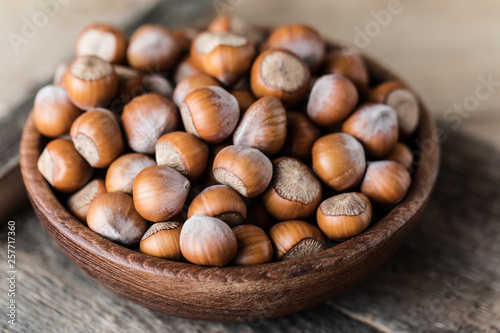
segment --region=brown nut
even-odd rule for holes
[[[288,111],[287,114],[287,136],[288,143],[285,143],[285,155],[291,156],[303,161],[309,161],[311,158],[311,152],[314,142],[321,136],[321,132],[312,123],[307,116],[300,112]]]
[[[336,195],[323,201],[319,206],[317,213],[317,220],[319,228],[329,237],[335,240],[342,240],[347,239],[359,234],[367,228],[370,223],[372,215],[372,208],[369,200],[364,194],[352,192]]]
[[[103,168],[109,166],[123,150],[124,146],[121,131],[116,118],[112,112],[104,109],[95,109],[86,112],[79,116],[73,123],[70,130],[70,134],[74,144],[79,153],[83,156],[92,167],[99,168]]]
[[[176,215],[180,212],[186,200],[190,187],[189,181],[177,171],[167,166],[151,166],[142,170],[136,177],[133,184],[133,197],[135,206],[140,215],[146,219],[153,222],[167,221]]]
[[[158,139],[164,134],[175,130],[179,124],[179,114],[174,104],[168,98],[155,94],[145,94],[135,98],[124,107],[122,119],[124,130],[130,147],[137,152],[147,154],[153,154],[155,151],[155,145]]]
[[[273,96],[279,98],[285,106],[295,106],[303,100],[308,92],[309,87],[310,73],[308,68],[304,61],[290,51],[278,49],[270,49],[260,54],[252,65],[250,81],[252,91],[257,98],[268,96]]]
[[[323,73],[328,74],[336,74],[341,75],[353,82],[356,87],[362,91],[366,90],[369,84],[369,77],[368,70],[364,61],[360,54],[354,50],[339,50],[328,55],[324,65]]]
[[[100,107],[106,107],[113,99],[117,90],[118,84],[117,76],[112,65],[96,56],[83,56],[75,59],[68,68],[64,77],[64,85],[71,100],[78,108],[85,110]]]
[[[186,96],[180,110],[183,123],[187,132],[210,143],[216,144],[222,142],[230,136],[236,127],[239,117],[239,108],[235,97],[221,87],[214,86],[210,86],[195,90]]]
[[[173,93],[173,100],[176,105],[180,108],[183,102],[187,95],[193,91],[204,87],[211,86],[220,86],[219,82],[210,76],[201,72],[200,74],[195,74],[185,78],[177,84]]]
[[[262,199],[266,208],[272,216],[279,220],[303,219],[312,215],[316,210],[321,201],[322,195],[322,191],[321,184],[311,169],[303,163],[296,159],[291,157],[282,157],[273,161],[273,176],[269,187],[263,194]]]
[[[385,160],[389,160],[402,164],[406,169],[410,170],[412,169],[413,161],[413,154],[409,147],[405,144],[400,142],[398,142],[392,151],[388,155],[383,158]]]
[[[399,134],[402,139],[407,138],[414,133],[419,123],[420,117],[420,111],[418,99],[415,94],[402,83],[397,81],[387,81],[374,88],[370,95],[370,100],[377,103],[383,103],[389,105],[396,111],[399,129]]]
[[[143,80],[143,85],[145,90],[150,93],[154,93],[169,98],[167,99],[172,99],[173,93],[173,87],[169,80],[160,74],[156,73],[153,73],[144,75]]]
[[[286,117],[286,112],[280,100],[275,97],[268,96],[260,99],[251,105],[242,118],[233,135],[233,142],[235,145],[251,147],[258,149],[267,155],[274,155],[282,148],[285,142],[287,130]]]
[[[48,137],[57,137],[62,135],[68,133],[74,120],[83,112],[72,104],[65,89],[61,87],[49,85],[40,89],[36,94],[33,107],[33,115],[36,128],[42,134]]]
[[[318,176],[329,186],[337,191],[344,191],[357,185],[361,180],[365,170],[366,162],[363,147],[353,136],[343,133],[334,133],[322,137],[315,142],[312,149],[312,160],[313,168]]]
[[[81,188],[92,177],[92,169],[85,159],[79,154],[71,140],[67,139],[55,139],[48,143],[42,152],[37,163],[38,169],[50,185],[59,191],[68,193],[73,192]]]
[[[278,223],[271,228],[268,234],[274,249],[274,256],[275,260],[281,261],[303,257],[309,255],[325,250],[327,246],[325,237],[318,228],[304,221],[293,220]]]
[[[269,37],[266,43],[266,47],[271,48],[277,48],[289,50],[303,59],[307,64],[312,72],[316,71],[319,67],[324,57],[326,45],[318,32],[313,28],[309,26],[301,24],[293,24],[276,28]]]
[[[231,263],[235,265],[251,265],[267,263],[272,261],[273,255],[273,249],[269,238],[263,230],[254,225],[249,224],[245,224],[232,228],[237,240],[238,248],[237,253]]]
[[[131,38],[127,51],[127,59],[131,66],[141,71],[154,72],[166,72],[171,70],[177,62],[181,54],[181,47],[172,34],[166,28],[156,25],[143,25],[134,32]]]
[[[221,150],[217,155],[213,164],[213,169],[214,177],[222,184],[230,186],[242,195],[249,198],[255,197],[263,193],[271,181],[272,175],[272,164],[268,157],[258,150],[254,148],[239,146],[228,146]]]
[[[207,144],[189,133],[177,131],[168,133],[159,138],[155,146],[156,156],[156,161],[158,165],[166,165],[176,170],[191,180],[196,180],[202,175],[206,168],[208,159],[209,150]]]
[[[247,208],[243,200],[238,193],[228,186],[224,185],[215,185],[207,188],[197,195],[190,204],[187,217],[189,218],[195,215],[200,215],[216,217],[226,223],[231,227],[237,226],[243,223],[247,215]]]
[[[353,136],[361,142],[368,156],[375,158],[383,157],[393,150],[398,140],[398,122],[396,113],[392,107],[382,104],[364,104],[357,109],[354,113],[349,116],[342,126],[342,131]]]
[[[255,48],[245,37],[230,33],[220,32],[203,32],[194,39],[191,45],[190,56],[203,71],[218,79],[222,83],[229,86],[234,84],[249,70],[255,55]]]
[[[340,122],[346,118],[354,109],[358,102],[358,93],[353,83],[340,75],[332,74],[322,76],[316,80],[312,89],[307,106],[307,112],[310,119],[317,124],[321,126],[330,126]]]
[[[403,198],[411,185],[411,176],[405,167],[398,163],[391,161],[379,161],[368,163],[365,176],[361,184],[361,192],[367,196],[372,202],[388,205],[395,204]]]
[[[94,179],[77,192],[70,196],[67,202],[68,209],[76,218],[85,223],[88,211],[91,203],[101,194],[106,193],[106,189],[105,185],[104,180],[100,179]]]
[[[180,236],[183,223],[179,222],[160,222],[152,225],[143,236],[140,241],[140,248],[141,252],[154,256],[170,260],[179,261],[182,257],[180,247]]]
[[[149,156],[137,153],[130,153],[121,156],[112,162],[107,171],[105,181],[107,192],[123,192],[128,194],[132,194],[134,180],[138,173],[144,169],[150,166],[156,165],[155,161]]]
[[[124,33],[112,25],[99,23],[96,23],[86,27],[81,31],[76,40],[75,53],[77,57],[89,55],[94,55],[99,57],[108,62],[117,64],[125,62],[128,39]]]
[[[149,223],[139,215],[134,206],[133,200],[131,196],[120,192],[114,192],[112,193],[105,193],[96,198],[91,204],[87,216],[87,223],[90,229],[104,237],[117,243],[127,246],[131,246],[136,245],[149,227]]]
[[[221,220],[213,217],[198,215],[194,215],[185,222],[181,232],[180,241],[180,246],[182,254],[189,262],[200,265],[223,266],[230,262],[235,256],[237,252],[237,241],[234,233],[228,225]]]

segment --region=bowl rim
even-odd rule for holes
[[[73,216],[56,197],[54,193],[37,168],[37,161],[41,151],[41,134],[35,129],[33,113],[31,111],[23,131],[20,148],[20,159],[21,171],[28,195],[35,211],[42,214],[58,233],[82,247],[87,251],[104,260],[111,260],[116,266],[124,265],[130,268],[167,277],[201,281],[222,282],[243,282],[290,278],[331,267],[342,261],[359,256],[372,247],[385,242],[416,214],[420,212],[427,201],[433,188],[438,174],[440,159],[440,149],[436,127],[425,106],[418,96],[421,111],[419,127],[415,139],[430,140],[428,146],[412,176],[412,184],[406,196],[383,217],[362,233],[346,241],[315,254],[295,259],[250,266],[226,266],[222,267],[200,266],[189,263],[171,261],[141,253],[113,242],[97,234]],[[384,78],[402,80],[398,77],[365,55],[362,55],[370,72],[370,76],[377,75]],[[335,47],[342,44],[329,42]]]

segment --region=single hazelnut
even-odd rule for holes
[[[370,100],[376,103],[383,103],[392,107],[396,112],[398,121],[400,138],[409,138],[415,131],[419,123],[420,117],[420,111],[418,99],[415,94],[402,83],[397,81],[387,81],[374,88],[370,95]]]
[[[149,223],[139,215],[134,206],[133,200],[131,196],[127,194],[119,192],[105,193],[97,197],[91,204],[87,214],[87,224],[90,229],[104,237],[119,244],[127,246],[135,246],[149,227]]]
[[[322,195],[322,189],[321,184],[311,169],[303,163],[296,159],[291,157],[282,157],[273,161],[273,176],[270,185],[262,196],[263,203],[270,214],[279,220],[303,219],[312,215],[316,210],[321,201]]]
[[[314,143],[321,135],[320,130],[311,122],[307,116],[300,112],[288,111],[287,114],[287,138],[288,142],[284,144],[285,151],[285,155],[291,156],[303,161],[309,161],[311,158],[311,151]]]
[[[221,220],[213,217],[198,215],[194,215],[185,222],[180,234],[180,246],[182,254],[189,262],[200,265],[223,266],[230,262],[235,256],[237,252],[237,242],[235,234],[229,226]]]
[[[354,109],[358,102],[358,93],[353,83],[342,76],[334,74],[329,74],[320,77],[314,84],[307,105],[307,114],[312,121],[321,126],[330,126],[340,122],[346,118]]]
[[[236,145],[256,148],[268,155],[274,155],[282,148],[285,142],[287,130],[286,117],[286,112],[282,104],[278,98],[272,96],[268,96],[259,99],[250,106],[243,116],[233,135],[233,143]]]
[[[270,49],[260,54],[255,61],[252,66],[250,79],[252,91],[257,98],[268,96],[273,96],[279,98],[285,106],[294,106],[301,102],[305,97],[309,88],[310,73],[308,68],[304,61],[290,51],[279,49]]]
[[[189,181],[177,171],[167,166],[150,166],[138,173],[133,184],[133,197],[135,206],[140,215],[146,219],[153,222],[167,221],[176,215],[180,212],[186,200],[190,187]]]
[[[365,104],[360,107],[346,119],[342,126],[342,131],[353,136],[361,142],[368,156],[375,158],[383,157],[393,150],[398,140],[398,122],[395,110],[390,106],[383,104]]]
[[[74,144],[79,153],[83,156],[92,167],[99,168],[103,168],[109,166],[119,155],[122,151],[124,147],[121,131],[116,118],[112,112],[104,109],[95,109],[86,112],[79,116],[73,123],[70,130],[70,134]]]
[[[263,193],[271,181],[272,175],[272,164],[268,157],[258,150],[254,148],[239,146],[228,146],[221,150],[217,155],[213,164],[213,169],[214,177],[222,184],[230,186],[242,195],[249,198],[255,197]]]
[[[126,62],[126,51],[128,42],[128,38],[122,31],[111,25],[99,23],[96,23],[86,27],[81,31],[76,40],[75,53],[77,57],[89,55],[94,55],[99,57],[108,62],[117,64]]]
[[[187,132],[207,142],[215,144],[222,142],[230,136],[236,127],[239,117],[239,109],[237,101],[235,97],[221,87],[215,86],[210,86],[195,90],[188,94],[181,106],[180,110],[183,123]]]
[[[323,71],[324,74],[334,74],[341,75],[350,80],[359,90],[363,91],[367,89],[369,84],[369,76],[367,67],[361,55],[356,50],[341,50],[330,53],[326,58],[326,59]]]
[[[329,186],[337,191],[345,191],[358,185],[362,178],[365,170],[366,163],[364,151],[362,146],[353,136],[343,133],[334,133],[322,137],[315,142],[312,149],[312,160],[313,168],[318,176]]]
[[[254,225],[249,224],[245,224],[232,228],[237,240],[237,253],[231,263],[235,265],[251,265],[267,263],[272,261],[273,255],[273,248],[268,236],[266,234],[262,229]]]
[[[118,84],[117,76],[113,67],[111,64],[96,56],[84,56],[76,58],[69,66],[64,78],[64,85],[71,100],[78,108],[85,110],[100,107],[106,107],[112,100],[117,90]]]
[[[155,147],[157,165],[166,165],[176,170],[191,180],[197,180],[203,173],[207,165],[209,150],[207,144],[189,133],[179,131],[168,133],[159,138]]]
[[[163,27],[155,25],[143,25],[134,32],[131,38],[127,51],[127,59],[131,66],[141,71],[154,72],[167,72],[174,68],[181,54],[181,47],[178,42],[170,32]]]
[[[119,110],[126,104],[135,97],[140,95],[144,93],[145,91],[143,83],[143,75],[136,70],[128,67],[119,65],[115,65],[114,69],[117,75],[118,81],[118,86],[117,91],[113,100],[110,104],[109,109],[114,111]]]
[[[184,79],[192,75],[194,75],[204,73],[197,66],[193,60],[189,57],[187,57],[183,60],[182,60],[176,68],[174,74],[174,83],[177,84]]]
[[[183,102],[187,95],[195,90],[205,87],[212,86],[220,86],[219,82],[210,76],[204,73],[200,73],[187,77],[179,82],[175,88],[173,95],[173,100],[176,105],[180,108]]]
[[[264,29],[252,24],[251,24],[236,16],[227,14],[225,15],[221,15],[212,21],[207,28],[208,31],[213,32],[230,32],[242,36],[246,37],[252,44],[257,45],[261,43],[265,40],[266,36],[266,32]]]
[[[225,85],[231,86],[248,71],[255,55],[255,48],[245,37],[230,33],[203,32],[194,39],[191,45],[191,57],[200,68],[205,72],[216,78]]]
[[[316,71],[319,67],[324,57],[326,47],[325,43],[318,32],[313,28],[309,26],[301,24],[293,24],[291,25],[287,25],[276,28],[270,35],[266,43],[266,47],[271,48],[277,48],[289,50],[303,59],[307,64],[312,72]]]
[[[156,73],[152,73],[144,75],[143,80],[143,86],[145,90],[150,93],[155,93],[163,96],[169,98],[167,99],[172,99],[173,93],[173,87],[169,80],[160,74]]]
[[[411,170],[413,163],[413,156],[412,152],[409,147],[405,144],[400,142],[398,142],[395,146],[393,150],[386,156],[382,159],[387,160],[389,160],[402,164],[406,169]]]
[[[181,260],[182,257],[180,247],[180,236],[183,223],[170,221],[172,222],[164,222],[154,223],[146,232],[142,237],[140,241],[140,248],[141,252],[154,256],[170,260],[177,261]]]
[[[33,107],[33,115],[36,128],[42,134],[48,137],[57,137],[62,135],[68,133],[74,120],[83,112],[72,104],[65,89],[62,87],[49,85],[40,89],[36,94]]]
[[[86,223],[87,214],[91,203],[101,194],[106,193],[106,189],[105,185],[104,180],[100,179],[94,179],[77,192],[70,196],[67,202],[67,206],[69,211],[78,219],[83,222]]]
[[[154,159],[146,155],[135,153],[129,153],[119,157],[111,163],[107,171],[105,181],[107,192],[123,192],[128,194],[132,194],[134,180],[138,173],[144,169],[150,166],[156,165]]]
[[[325,237],[318,228],[304,221],[293,220],[278,223],[271,228],[268,234],[273,246],[275,260],[281,261],[299,258],[325,250],[327,246]]]
[[[64,138],[55,139],[48,143],[42,152],[38,160],[37,165],[38,169],[43,176],[52,187],[59,191],[67,193],[73,192],[79,189],[89,181],[92,175],[92,168],[78,152],[75,147],[72,141]]]
[[[335,240],[342,240],[350,238],[357,235],[366,229],[370,223],[372,215],[372,207],[369,200],[364,194],[352,192],[339,194],[323,201],[319,206],[317,213],[317,219],[318,225],[321,230],[327,236]]]
[[[202,215],[215,217],[227,223],[231,227],[237,226],[243,223],[247,215],[247,208],[244,201],[237,192],[230,187],[225,185],[215,185],[207,188],[197,195],[190,204],[187,217],[189,218],[195,215]]]
[[[364,194],[373,202],[385,205],[390,205],[399,202],[405,195],[411,184],[411,177],[407,169],[401,164],[391,161],[378,161],[368,163],[365,176],[361,184],[361,192]]]
[[[174,104],[170,100],[163,96],[156,94],[144,94],[133,99],[132,101],[125,105],[122,116],[123,127],[130,147],[135,151],[140,153],[151,154],[155,153],[155,145],[158,139],[164,134],[175,130],[179,124],[179,114]]]
[[[256,100],[252,93],[250,91],[243,89],[238,89],[234,90],[234,88],[231,92],[231,93],[236,99],[238,103],[240,111],[240,118],[247,110]]]

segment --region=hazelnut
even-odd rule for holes
[[[171,260],[178,261],[182,258],[180,247],[180,236],[183,223],[177,222],[160,222],[158,223],[154,223],[146,232],[142,237],[140,241],[140,248],[141,252],[154,256]]]
[[[215,185],[207,188],[197,195],[190,204],[187,217],[189,218],[195,215],[202,215],[215,217],[227,223],[231,227],[239,225],[243,223],[247,215],[247,208],[243,200],[238,193],[228,186],[224,185]]]
[[[419,123],[420,115],[419,103],[415,94],[402,83],[397,81],[387,81],[374,88],[370,95],[370,100],[377,103],[383,103],[389,105],[396,111],[399,128],[399,134],[401,138],[407,138],[414,133]]]
[[[155,153],[155,145],[157,141],[163,134],[175,130],[179,124],[179,114],[174,104],[168,98],[155,94],[145,94],[135,98],[124,107],[122,119],[124,130],[130,147],[135,151],[140,153],[151,154]]]
[[[37,163],[38,169],[50,185],[59,191],[67,193],[76,191],[82,187],[92,177],[92,168],[78,152],[75,147],[72,141],[68,139],[60,138],[62,139],[55,139],[48,143],[42,152]]]
[[[285,142],[287,129],[286,122],[286,112],[282,104],[278,98],[271,96],[267,96],[258,100],[250,106],[243,116],[233,135],[233,141],[235,145],[238,145],[256,148],[268,155],[274,155],[282,148]]]
[[[103,109],[95,109],[86,112],[79,116],[73,123],[70,130],[70,134],[74,144],[79,153],[83,156],[92,167],[99,168],[103,168],[110,165],[122,151],[124,147],[123,143],[122,134],[115,115],[110,111]]]
[[[70,196],[67,202],[67,206],[69,210],[76,218],[85,223],[88,211],[91,203],[101,194],[106,193],[106,189],[105,185],[104,180],[100,179],[94,179],[77,192]]]
[[[68,133],[74,120],[83,112],[72,104],[65,89],[61,87],[49,85],[40,89],[37,93],[35,97],[33,109],[33,115],[36,128],[42,134],[48,137],[57,137],[62,135]]]
[[[186,200],[190,187],[189,181],[177,171],[167,166],[150,166],[138,173],[133,184],[133,195],[135,207],[141,216],[150,221],[155,222],[166,221],[178,214],[181,210]]]
[[[76,56],[95,55],[110,63],[124,63],[126,58],[126,51],[128,42],[128,38],[125,34],[115,27],[107,24],[96,23],[84,28],[77,37],[75,51]]]
[[[287,157],[282,157],[273,161],[273,176],[269,187],[263,194],[262,199],[266,208],[272,216],[279,220],[288,220],[302,218],[306,218],[312,215],[316,210],[321,201],[322,193],[321,184],[309,167],[295,158]]]
[[[346,118],[354,109],[358,102],[358,93],[353,83],[340,75],[332,74],[322,76],[316,80],[312,89],[307,106],[307,112],[310,119],[317,124],[321,126],[330,126],[340,122]]]
[[[214,86],[210,86],[195,90],[188,94],[184,100],[180,109],[182,120],[185,128],[187,132],[200,138],[207,142],[215,144],[222,142],[231,135],[237,124],[239,117],[239,108],[235,97],[221,87]]]
[[[287,113],[287,136],[288,143],[285,144],[286,155],[296,158],[303,161],[309,161],[311,158],[311,152],[314,142],[321,136],[321,132],[312,123],[307,116],[299,112],[289,111]]]
[[[120,192],[114,192],[112,193],[105,193],[96,198],[91,204],[87,214],[87,223],[90,229],[108,239],[126,246],[135,246],[149,227],[149,223],[139,215],[134,206],[133,200],[131,196]]]
[[[171,132],[160,137],[155,146],[156,156],[156,161],[158,165],[166,165],[176,170],[191,180],[197,180],[203,173],[207,165],[209,150],[207,144],[189,133],[178,131],[180,132]]]
[[[154,93],[161,95],[170,99],[172,99],[173,93],[173,89],[172,85],[169,80],[160,74],[154,73],[144,75],[143,80],[143,84],[144,88],[147,92]]]
[[[149,156],[137,153],[130,153],[121,156],[111,163],[107,171],[105,181],[107,192],[123,192],[128,194],[132,194],[134,180],[138,173],[144,169],[150,166],[156,165],[155,161]]]
[[[313,168],[318,176],[329,186],[337,191],[344,191],[358,185],[362,178],[364,173],[366,164],[364,152],[362,145],[351,135],[343,133],[334,133],[322,137],[315,142],[312,149],[312,160]]]
[[[401,164],[391,161],[379,161],[368,163],[365,176],[361,184],[361,192],[364,194],[373,202],[385,205],[395,204],[403,198],[411,185],[411,178],[407,169]]]
[[[212,86],[220,86],[219,82],[210,76],[204,73],[200,73],[187,77],[178,83],[173,93],[173,100],[176,105],[180,108],[186,96],[193,91],[203,87]]]
[[[317,213],[317,220],[319,228],[329,237],[335,240],[340,240],[347,239],[359,234],[367,228],[370,223],[372,215],[372,208],[370,202],[366,196],[361,193],[353,193],[345,193],[337,195],[323,201],[319,206]]]
[[[399,142],[395,145],[395,146],[393,150],[388,155],[383,158],[385,160],[389,160],[402,164],[406,169],[411,170],[413,162],[413,155],[410,149],[406,144]]]
[[[222,149],[217,155],[213,164],[213,169],[214,177],[222,184],[230,186],[242,195],[249,198],[255,197],[263,193],[271,181],[273,168],[270,160],[261,152],[254,148],[239,146],[229,146]]]
[[[318,69],[324,57],[326,45],[318,32],[313,28],[309,26],[301,24],[293,24],[276,28],[269,37],[266,43],[266,47],[271,48],[277,48],[289,50],[303,59],[307,64],[312,72]]]
[[[80,109],[86,110],[98,107],[106,107],[111,101],[115,95],[118,85],[118,80],[114,69],[111,64],[96,56],[84,56],[76,58],[70,65],[64,77],[64,85],[71,101]]]
[[[363,91],[367,89],[369,84],[369,76],[367,67],[361,55],[354,50],[341,50],[330,53],[327,57],[323,71],[326,74],[338,74],[350,80],[359,90]]]
[[[269,238],[264,231],[255,225],[247,224],[232,228],[237,240],[237,253],[232,262],[232,264],[239,265],[250,265],[261,264],[271,262],[273,255],[273,249]]]
[[[129,46],[127,50],[127,59],[131,66],[141,71],[156,72],[166,72],[171,70],[177,62],[181,54],[181,47],[178,42],[170,32],[163,27],[155,25],[143,25],[134,32],[130,40]]]
[[[368,156],[375,158],[380,158],[392,151],[396,144],[398,139],[398,122],[396,113],[392,107],[382,104],[364,104],[357,109],[353,114],[349,116],[342,126],[342,131],[352,135],[361,142]]]
[[[309,69],[303,60],[290,51],[278,49],[270,49],[260,54],[252,65],[250,81],[252,90],[255,96],[259,98],[266,96],[273,96],[279,98],[285,106],[295,106],[303,100],[308,92],[310,76]]]
[[[189,262],[200,265],[223,266],[230,262],[235,256],[237,252],[237,242],[235,234],[228,225],[221,220],[213,217],[198,215],[194,215],[185,222],[180,234],[180,246],[182,254]]]
[[[274,249],[274,259],[280,261],[294,259],[310,255],[325,250],[327,246],[325,237],[318,228],[304,221],[293,220],[278,223],[271,228],[268,234]]]
[[[231,86],[248,71],[255,55],[255,48],[245,37],[230,33],[208,32],[202,32],[192,41],[190,55],[197,65],[205,72],[216,78],[225,85]]]

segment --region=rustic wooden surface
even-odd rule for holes
[[[420,223],[395,257],[385,267],[356,289],[341,297],[318,307],[296,315],[268,321],[245,324],[222,324],[190,321],[152,312],[116,296],[91,280],[66,258],[45,233],[28,205],[13,216],[17,226],[18,294],[18,326],[8,327],[3,314],[1,326],[4,331],[21,332],[171,332],[279,332],[324,331],[361,332],[500,332],[500,154],[499,113],[500,93],[496,90],[455,129],[442,116],[454,103],[462,103],[467,96],[474,95],[478,76],[492,75],[494,81],[500,81],[498,31],[500,27],[498,16],[500,5],[495,1],[483,1],[480,6],[472,2],[445,0],[439,2],[423,1],[401,1],[404,9],[363,50],[401,73],[416,89],[427,103],[447,137],[443,145],[441,171],[434,195]],[[353,44],[354,26],[362,26],[373,19],[369,11],[387,8],[388,0],[355,2],[314,0],[302,3],[294,0],[280,1],[231,1],[234,12],[254,21],[266,24],[300,20],[318,26],[324,34]],[[0,234],[0,261],[6,262],[6,230],[4,222]],[[7,283],[1,283],[0,292],[3,307],[7,291]]]

